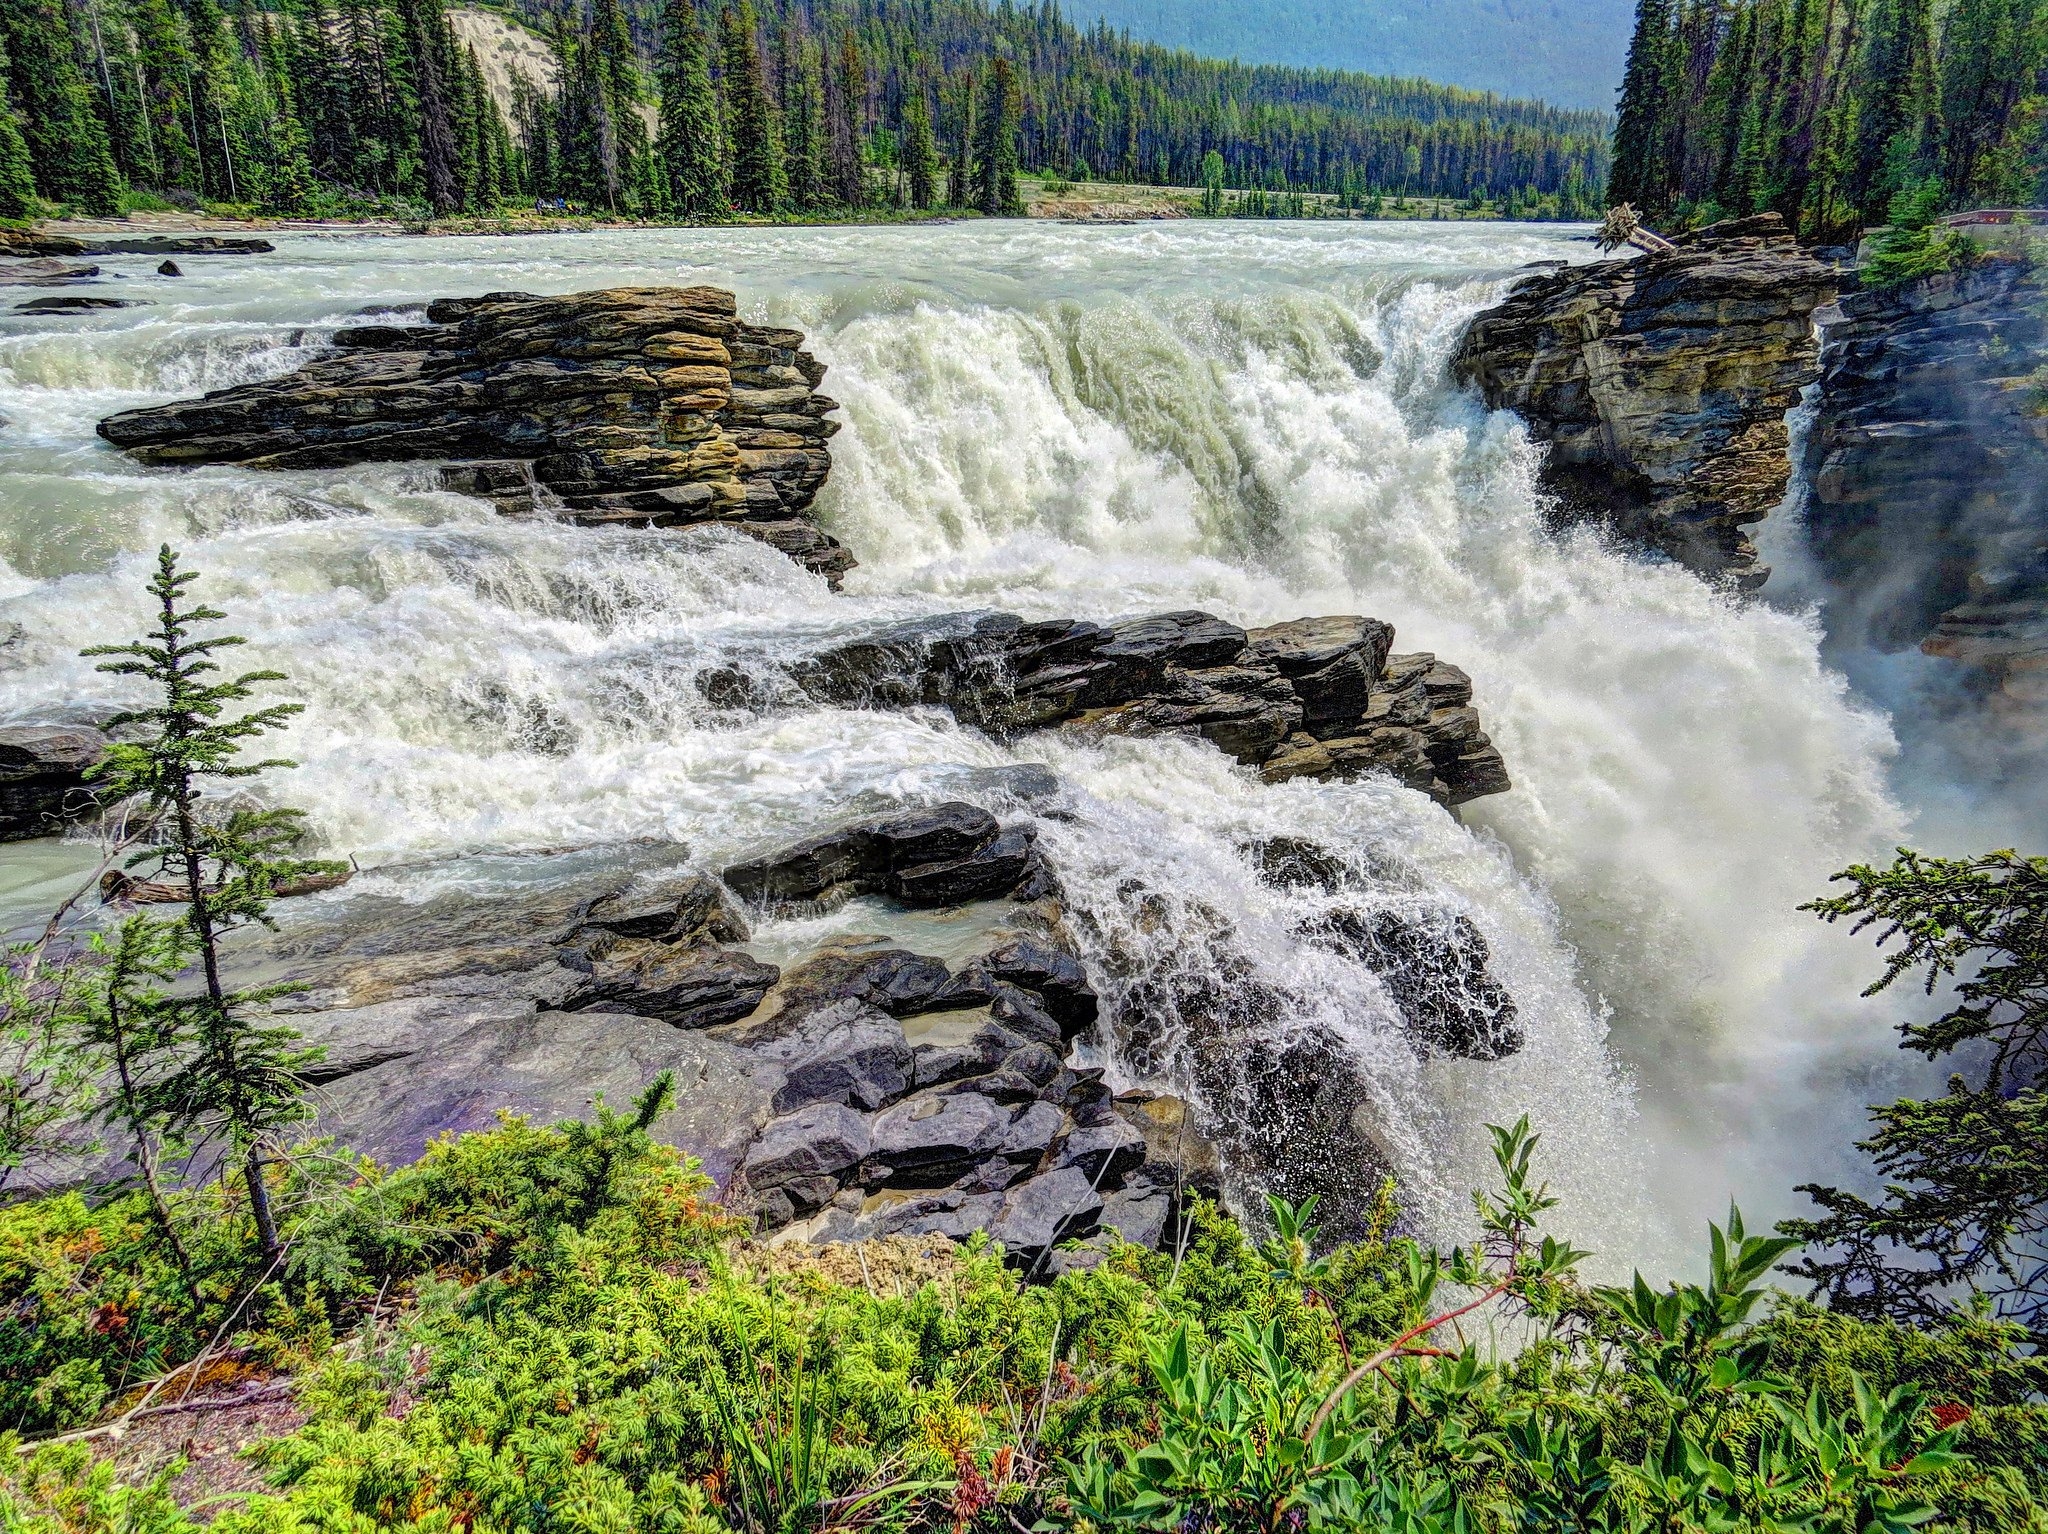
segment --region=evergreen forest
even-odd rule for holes
[[[1529,210],[1584,217],[1607,174],[1607,117],[1407,80],[1209,61],[1068,22],[1054,4],[991,7],[982,0],[660,0],[525,0],[499,24],[523,26],[543,43],[548,68],[518,69],[494,88],[461,22],[440,0],[7,0],[0,13],[7,101],[0,108],[0,217],[178,207],[317,216],[487,216],[531,204],[610,217],[692,220],[946,206],[1018,213],[1017,175],[1196,186],[1210,166],[1267,212],[1311,193],[1356,208],[1378,197],[1512,198]]]
[[[1806,238],[1832,242],[1892,219],[1897,202],[1900,221],[1946,209],[2039,206],[2048,174],[2048,4],[2028,0],[1641,0],[1620,101],[1609,204],[1630,204],[1646,218],[1683,227],[1764,211],[1778,211]]]

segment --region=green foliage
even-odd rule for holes
[[[257,671],[217,682],[215,654],[246,642],[236,635],[199,635],[226,614],[186,600],[197,573],[179,570],[175,553],[164,544],[149,589],[157,608],[156,626],[139,642],[88,649],[88,657],[109,657],[98,670],[148,683],[159,695],[148,707],[116,714],[108,728],[134,732],[110,747],[91,773],[110,803],[132,805],[154,843],[130,857],[127,867],[167,877],[186,909],[174,923],[138,916],[125,923],[112,950],[99,1016],[86,1031],[120,1065],[122,1112],[141,1147],[160,1126],[191,1150],[223,1136],[246,1177],[263,1261],[275,1258],[278,1248],[262,1167],[278,1133],[308,1115],[300,1068],[316,1057],[297,1047],[295,1032],[256,1021],[253,1010],[289,992],[290,985],[231,990],[222,980],[219,941],[239,926],[268,923],[268,903],[277,884],[341,867],[289,856],[302,835],[302,812],[280,808],[238,808],[209,817],[200,804],[206,783],[247,780],[289,761],[241,761],[244,744],[285,727],[301,705],[271,705],[224,718],[227,707],[247,701],[258,684],[284,679],[279,673]],[[196,962],[202,984],[194,995],[163,988]],[[129,1077],[132,1065],[152,1078],[143,1083]]]
[[[1874,236],[1859,273],[1865,287],[1885,289],[1971,264],[1977,253],[1975,244],[1961,231],[1943,226],[1938,220],[1945,194],[1940,182],[1931,176],[1900,191],[1889,206],[1890,226]]]
[[[1797,1268],[1839,1309],[1862,1316],[1937,1321],[1957,1288],[1973,1288],[2030,1329],[2037,1342],[2048,1335],[2048,1166],[2039,1149],[2048,1139],[2048,1096],[2037,1083],[2048,1043],[2048,860],[2004,852],[1953,861],[1902,850],[1890,868],[1855,867],[1839,876],[1849,890],[1809,906],[1829,922],[1848,920],[1856,933],[1877,928],[1877,943],[1891,949],[1871,995],[1915,975],[1929,994],[1949,985],[1946,1009],[1932,1021],[1905,1026],[1902,1047],[1935,1059],[1961,1050],[1973,1073],[1952,1075],[1946,1094],[1930,1100],[1904,1099],[1872,1110],[1878,1131],[1862,1144],[1886,1183],[1878,1200],[1830,1187],[1803,1187],[1826,1212],[1820,1219],[1788,1222],[1785,1229],[1827,1251]]]
[[[1941,206],[2023,205],[2040,202],[2047,168],[2040,139],[2048,58],[2048,12],[2038,0],[1866,0],[1824,6],[1801,0],[1737,0],[1711,5],[1641,0],[1621,104],[1608,204],[1632,203],[1651,222],[1689,226],[1765,211],[1778,211],[1802,236],[1839,241],[1883,220],[1897,197],[1919,198],[1928,182]],[[1918,240],[1899,235],[1876,280],[1885,286],[1956,264],[1965,251],[1954,236],[1930,232]]]

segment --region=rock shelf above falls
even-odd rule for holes
[[[122,412],[99,423],[100,435],[148,464],[177,466],[228,463],[268,469],[322,468],[372,462],[441,461],[447,488],[491,498],[503,511],[526,511],[542,493],[571,520],[588,525],[682,526],[716,521],[763,540],[835,583],[856,561],[814,524],[810,507],[828,472],[834,401],[816,391],[826,369],[804,350],[801,332],[739,322],[734,294],[709,287],[612,289],[555,297],[509,292],[431,303],[423,326],[365,325],[337,332],[334,353],[280,378],[209,393],[201,399]]]
[[[1791,475],[1786,414],[1821,373],[1814,313],[1836,296],[1837,274],[1803,250],[1775,213],[1719,224],[1680,238],[1671,251],[1549,271],[1520,281],[1504,302],[1471,322],[1452,361],[1455,376],[1478,384],[1490,408],[1515,410],[1548,448],[1545,482],[1570,514],[1595,518],[1701,572],[1755,587],[1769,576],[1744,530],[1782,504]]]

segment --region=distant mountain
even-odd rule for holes
[[[1634,0],[1075,0],[1067,9],[1072,18],[1085,24],[1099,16],[1138,38],[1192,50],[1205,56],[1412,76],[1515,96],[1538,97],[1562,105],[1612,110],[1633,22]]]

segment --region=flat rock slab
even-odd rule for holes
[[[148,300],[121,299],[79,294],[70,294],[26,300],[15,305],[15,313],[35,314],[84,313],[148,305]]]
[[[415,1160],[437,1134],[490,1129],[503,1109],[543,1124],[590,1115],[598,1095],[622,1111],[664,1070],[675,1072],[677,1105],[651,1127],[654,1139],[695,1155],[721,1187],[729,1183],[757,1129],[771,1117],[768,1093],[745,1052],[655,1019],[604,1013],[537,1012],[515,1017],[489,1017],[459,1031],[426,1039],[415,1050],[317,1089],[318,1130],[390,1166]]]

